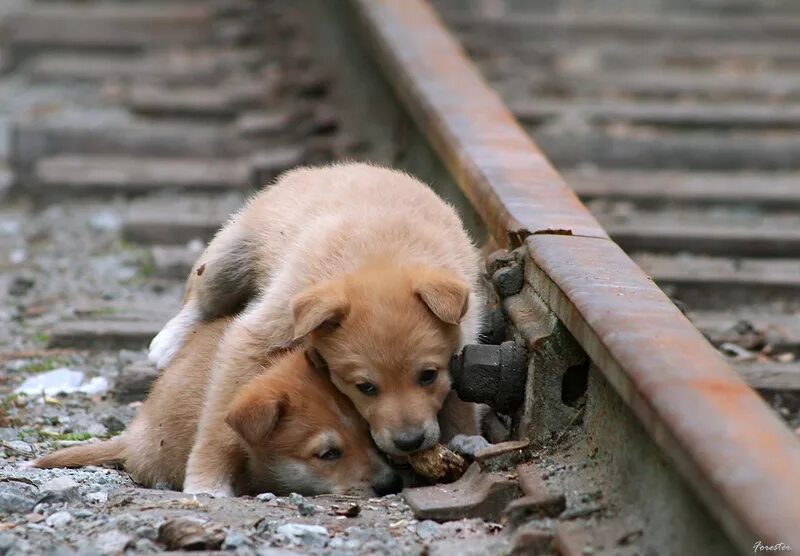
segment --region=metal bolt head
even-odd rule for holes
[[[465,346],[461,354],[456,355],[451,362],[451,371],[454,388],[462,400],[479,403],[484,403],[503,413],[511,413],[523,402],[527,367],[526,369],[527,355],[525,350],[511,342],[506,342],[500,345],[482,345],[476,344]]]

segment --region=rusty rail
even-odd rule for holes
[[[351,0],[378,61],[398,96],[500,245],[515,246],[525,243],[529,254],[527,278],[573,335],[741,551],[750,552],[756,540],[800,546],[800,443],[652,282],[606,234],[480,76],[424,0]]]

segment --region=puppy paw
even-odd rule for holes
[[[484,437],[477,435],[466,435],[460,434],[453,437],[449,442],[447,446],[450,450],[470,460],[474,460],[477,453],[481,450],[491,445]]]
[[[191,481],[188,477],[184,485],[183,492],[187,494],[205,494],[217,498],[233,497],[234,493],[231,487],[227,485],[208,485],[198,481]]]
[[[148,357],[151,362],[160,370],[167,367],[181,348],[187,336],[199,320],[200,314],[193,304],[187,303],[176,316],[171,319],[150,343]]]

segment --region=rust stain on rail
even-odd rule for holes
[[[531,255],[526,277],[569,329],[731,537],[743,551],[752,551],[752,542],[800,544],[800,443],[653,283],[606,234],[480,76],[428,5],[420,0],[351,0],[375,49],[375,54],[397,93],[499,243],[512,246],[524,241]]]
[[[516,246],[526,235],[553,230],[569,230],[573,235],[606,238],[606,233],[537,148],[493,90],[484,82],[451,35],[446,32],[427,5],[421,2],[355,1],[355,5],[371,28],[380,32],[369,37],[380,54],[379,61],[394,80],[395,89],[470,201],[482,217],[494,238],[503,246]]]

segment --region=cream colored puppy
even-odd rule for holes
[[[264,351],[303,338],[320,367],[328,367],[333,383],[346,394],[369,424],[374,441],[385,453],[402,456],[458,434],[479,435],[478,406],[462,402],[450,389],[448,362],[453,353],[467,343],[476,342],[484,304],[479,283],[480,257],[453,208],[422,183],[404,173],[365,164],[346,164],[327,167],[298,169],[284,174],[276,183],[255,197],[217,234],[189,276],[183,308],[152,341],[150,355],[163,368],[197,323],[243,310],[224,339],[211,382],[210,397],[226,375],[244,366]],[[206,473],[202,462],[219,450],[219,440],[201,434],[188,462],[186,490],[198,492],[225,490],[223,475]]]

